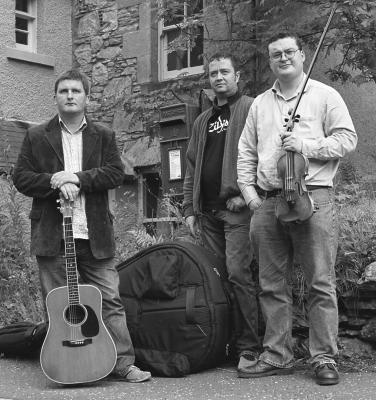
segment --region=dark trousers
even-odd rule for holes
[[[204,246],[220,257],[225,260],[229,281],[231,284],[235,299],[235,303],[234,312],[238,314],[234,318],[235,321],[239,321],[236,343],[236,349],[238,354],[246,350],[255,352],[259,350],[258,325],[258,310],[256,294],[256,286],[252,275],[251,264],[253,255],[251,247],[249,234],[251,214],[249,208],[245,207],[239,212],[232,212],[228,210],[214,210],[203,213],[200,218],[200,227]]]

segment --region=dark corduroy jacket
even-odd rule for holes
[[[61,133],[58,116],[44,124],[32,127],[27,131],[14,172],[14,183],[17,189],[26,196],[33,197],[32,208],[30,213],[31,225],[31,253],[40,256],[54,256],[58,254],[63,236],[62,225],[62,216],[57,207],[56,201],[59,196],[59,191],[51,188],[50,181],[53,174],[64,169],[64,160]],[[87,125],[83,132],[83,164],[82,171],[77,173],[80,181],[80,189],[85,193],[86,201],[86,212],[90,245],[95,258],[102,259],[112,257],[115,253],[115,245],[113,227],[113,218],[109,210],[108,197],[108,190],[122,184],[124,177],[123,167],[117,147],[114,134],[109,128],[93,122],[87,117]]]
[[[190,140],[187,151],[186,158],[187,165],[183,188],[184,196],[183,206],[184,212],[184,216],[196,215],[201,212],[201,183],[202,167],[207,134],[207,127],[208,121],[213,112],[212,107],[198,116],[194,123]],[[243,95],[237,98],[233,103],[229,103],[230,107],[230,118],[226,136],[222,168],[222,172],[220,193],[220,197],[225,200],[240,195],[240,191],[237,184],[237,169],[236,171],[238,148],[238,142],[244,126],[253,98]]]

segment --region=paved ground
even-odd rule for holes
[[[376,373],[342,373],[340,385],[325,387],[319,386],[314,383],[308,370],[301,370],[290,376],[261,378],[252,380],[237,378],[235,369],[231,367],[218,368],[181,378],[154,378],[149,382],[141,384],[132,384],[106,380],[89,386],[73,387],[61,387],[50,382],[44,377],[37,360],[26,360],[0,359],[0,400],[8,399],[17,400],[182,400],[206,400],[227,399],[240,400],[244,399],[259,400],[376,400]]]

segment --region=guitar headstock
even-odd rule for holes
[[[57,201],[60,205],[58,208],[63,215],[63,217],[73,217],[73,201],[66,200],[62,195],[61,193],[60,196],[60,200],[57,200]]]

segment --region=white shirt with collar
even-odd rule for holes
[[[82,171],[83,148],[82,143],[82,137],[83,131],[87,125],[86,118],[84,116],[79,128],[76,132],[71,132],[64,123],[64,122],[59,115],[59,120],[62,136],[62,143],[64,158],[64,170],[73,173]],[[72,216],[73,234],[73,238],[87,239],[89,238],[88,234],[87,221],[85,207],[85,193],[80,192],[73,205],[73,218]]]
[[[356,148],[357,136],[347,108],[340,94],[333,88],[315,80],[309,79],[297,110],[296,114],[300,115],[299,122],[294,125],[293,131],[302,139],[303,145],[302,152],[309,160],[309,171],[305,180],[308,185],[333,186],[333,179],[337,171],[340,158]],[[280,135],[285,132],[285,120],[289,118],[288,112],[293,109],[296,103],[301,86],[291,98],[285,98],[279,88],[278,80],[272,88],[257,96],[250,109],[238,146],[238,185],[247,203],[258,196],[253,186],[257,185],[267,191],[282,187],[282,179],[278,176],[277,163],[284,152]]]

